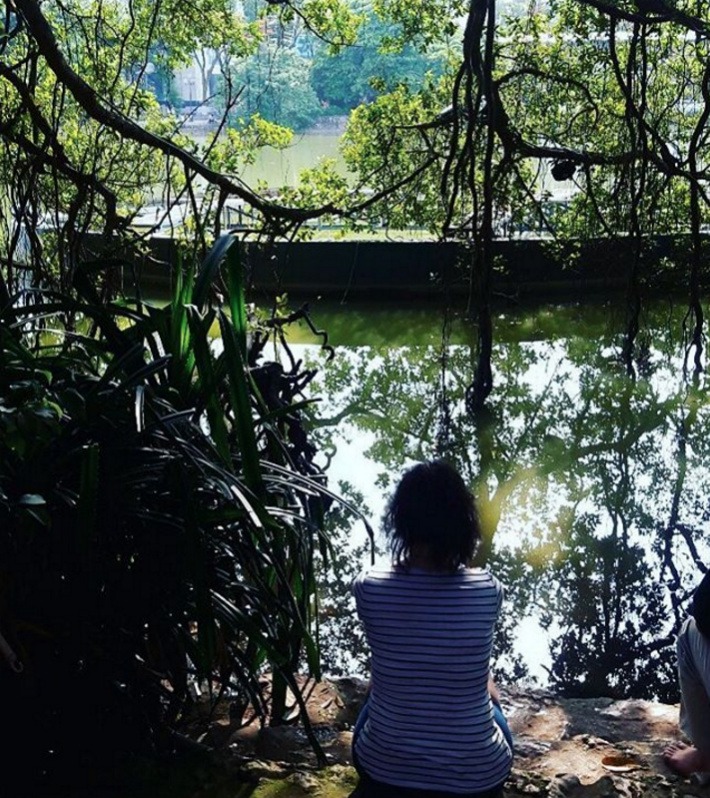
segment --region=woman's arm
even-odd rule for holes
[[[493,702],[500,705],[500,695],[497,687],[492,677],[489,673],[488,682],[488,691]]]

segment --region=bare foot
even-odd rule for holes
[[[681,742],[677,742],[670,745],[664,750],[662,755],[665,762],[668,767],[680,775],[687,777],[696,772],[705,771],[710,770],[710,762],[707,757],[703,756],[698,749]]]

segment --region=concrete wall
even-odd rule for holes
[[[285,292],[290,294],[344,296],[379,299],[435,297],[445,290],[455,295],[468,295],[470,254],[456,243],[416,242],[304,242],[300,243],[281,243],[265,248],[250,244],[246,246],[246,262],[251,287],[269,292]],[[628,238],[611,240],[605,239],[561,245],[551,241],[525,240],[495,242],[494,291],[519,298],[532,296],[580,299],[590,293],[616,293],[626,287],[633,260],[633,244]],[[666,236],[646,243],[641,273],[652,287],[666,292],[676,286],[685,291],[688,281],[688,236]],[[145,289],[167,290],[172,281],[170,264],[178,262],[175,244],[172,239],[155,237],[150,243],[151,258],[134,259],[135,276]],[[124,269],[124,281],[128,289],[133,281],[132,270]],[[99,255],[100,241],[94,237],[90,247],[94,256]]]

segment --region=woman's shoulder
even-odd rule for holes
[[[465,580],[494,588],[498,592],[503,592],[503,586],[499,579],[487,568],[483,567],[469,567],[462,569]]]
[[[371,566],[362,570],[355,578],[352,584],[352,588],[354,592],[372,585],[376,585],[393,578],[395,574],[395,569],[390,565],[382,565],[380,566]]]
[[[400,581],[421,580],[439,582],[442,578],[448,582],[460,582],[483,586],[494,587],[498,590],[503,588],[498,578],[486,568],[474,567],[460,567],[457,571],[445,573],[429,571],[419,568],[410,568],[390,564],[373,566],[364,569],[354,578],[353,585],[380,585]]]

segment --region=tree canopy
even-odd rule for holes
[[[534,228],[561,237],[628,237],[634,242],[624,352],[631,375],[645,281],[650,273],[647,240],[657,234],[686,234],[691,257],[686,280],[690,312],[686,322],[688,368],[702,369],[703,325],[701,278],[709,199],[706,184],[710,86],[707,8],[702,2],[559,0],[525,6],[445,0],[291,0],[283,2],[204,0],[191,4],[135,0],[62,3],[6,0],[4,30],[0,43],[0,137],[7,188],[1,202],[3,263],[11,286],[17,262],[30,259],[37,278],[69,284],[86,230],[135,238],[131,223],[141,204],[182,202],[190,213],[189,240],[203,253],[222,228],[222,208],[234,198],[255,213],[251,237],[293,236],[312,219],[336,215],[350,225],[421,226],[468,246],[472,312],[479,323],[479,359],[468,400],[472,410],[481,407],[492,389],[490,293],[494,237]],[[260,145],[286,146],[289,127],[298,128],[331,105],[350,111],[343,149],[349,175],[337,174],[328,163],[312,170],[295,190],[266,194],[242,181],[242,171]],[[202,141],[188,136],[182,118],[165,111],[152,90],[159,76],[194,60],[201,68],[204,85],[222,115],[215,132]],[[566,187],[565,202],[548,197],[551,183]]]

